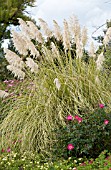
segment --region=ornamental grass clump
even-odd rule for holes
[[[37,40],[36,36],[40,36],[42,34],[39,34],[40,30],[36,29],[32,23],[26,22],[25,24],[19,19],[22,29],[20,32],[20,37],[18,32],[17,35],[13,32],[13,39],[15,47],[18,51],[18,55],[13,54],[9,56],[10,51],[5,50],[6,54],[6,58],[8,59],[10,65],[8,67],[18,79],[23,80],[22,85],[19,89],[21,95],[17,96],[13,103],[9,103],[3,110],[3,114],[7,115],[2,122],[0,126],[1,136],[1,147],[6,146],[10,147],[12,141],[16,140],[21,139],[20,148],[21,151],[27,150],[36,151],[44,153],[51,153],[52,149],[53,143],[56,139],[56,134],[55,129],[65,125],[65,118],[69,113],[74,116],[75,114],[80,117],[86,114],[90,111],[93,111],[97,103],[106,103],[110,107],[111,96],[110,93],[110,86],[111,80],[102,75],[96,64],[95,59],[91,57],[88,63],[84,62],[82,58],[84,55],[84,49],[86,42],[87,37],[85,28],[81,31],[78,21],[74,18],[72,23],[74,27],[73,27],[64,19],[64,26],[63,35],[56,22],[53,23],[58,26],[56,32],[49,30],[48,26],[43,20],[39,19],[45,34],[45,38],[41,37],[41,41],[44,40],[43,43]],[[25,47],[19,51],[19,48],[21,48],[21,43],[25,43]],[[78,118],[79,124],[80,126],[82,122],[82,119]],[[17,43],[17,37],[20,38],[20,42]],[[35,37],[33,31],[35,30],[37,33]],[[78,24],[76,28],[74,24]],[[33,29],[29,29],[32,25]],[[17,59],[18,63],[15,61],[17,56]],[[96,77],[98,77],[99,81],[97,81]],[[57,30],[60,32],[57,35]],[[75,49],[71,47],[74,45]],[[71,28],[73,29],[71,33]],[[84,33],[84,36],[81,35]],[[56,37],[54,38],[54,34]]]

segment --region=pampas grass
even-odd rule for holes
[[[72,59],[71,50],[71,40],[68,22],[64,19],[63,43],[65,52],[61,52],[61,51],[54,42],[51,44],[50,48],[43,44],[41,50],[41,60],[40,62],[27,64],[29,68],[29,66],[36,65],[36,72],[32,71],[32,73],[27,68],[27,75],[28,75],[22,85],[22,92],[21,96],[18,96],[14,102],[10,104],[10,109],[5,107],[3,113],[8,115],[3,121],[0,126],[0,130],[2,134],[1,146],[10,146],[14,140],[21,140],[21,145],[19,149],[23,152],[25,150],[37,151],[43,153],[49,154],[54,140],[56,140],[55,136],[55,129],[61,125],[65,125],[65,117],[70,114],[73,115],[77,114],[82,116],[85,114],[89,114],[90,111],[93,111],[96,106],[100,103],[106,103],[110,107],[111,103],[110,86],[111,80],[101,73],[97,68],[96,63],[94,58],[90,58],[89,63],[85,63],[82,59],[84,55],[83,51],[83,47],[86,43],[87,36],[86,35],[86,29],[84,29],[85,36],[81,36],[81,32],[79,24],[77,19],[75,18],[74,22],[78,25],[73,27],[75,36],[74,42],[75,41],[78,51],[76,55]],[[45,21],[39,19],[42,24],[42,29],[46,26],[45,34],[49,35],[49,39],[52,35],[52,31],[48,27]],[[30,60],[33,61],[34,53]],[[57,33],[56,31],[56,36],[58,36]],[[66,30],[68,30],[67,35]],[[31,43],[33,41],[29,40]]]

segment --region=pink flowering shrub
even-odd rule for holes
[[[99,104],[97,109],[92,113],[88,113],[87,115],[75,115],[73,116],[69,114],[66,118],[66,126],[62,127],[56,131],[58,141],[56,143],[54,147],[55,147],[56,154],[58,151],[60,155],[67,158],[69,156],[79,157],[83,157],[85,156],[89,158],[89,157],[96,158],[102,151],[106,149],[110,152],[111,152],[111,113],[106,113],[107,107],[103,104]]]

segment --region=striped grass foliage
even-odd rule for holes
[[[63,36],[59,31],[59,27],[55,21],[56,29],[54,35],[57,40],[61,41],[63,45],[61,50],[54,41],[50,42],[48,48],[47,45],[49,38],[53,37],[53,32],[49,30],[47,24],[42,20],[40,20],[41,24],[41,28],[43,28],[47,37],[45,41],[37,28],[32,23],[28,22],[28,25],[20,19],[19,20],[21,26],[26,29],[22,29],[22,34],[12,32],[14,45],[20,55],[20,57],[14,53],[9,50],[5,50],[7,59],[9,63],[8,69],[13,72],[15,76],[21,79],[25,78],[20,87],[20,91],[21,95],[17,96],[13,102],[9,100],[8,104],[6,104],[2,110],[2,114],[7,115],[3,120],[0,125],[1,143],[1,148],[6,147],[10,147],[15,148],[19,146],[17,141],[21,141],[19,144],[20,145],[19,149],[22,151],[26,150],[30,151],[36,151],[49,154],[54,140],[56,140],[55,136],[55,129],[61,125],[65,125],[65,117],[70,114],[74,115],[77,114],[83,116],[90,113],[99,103],[106,103],[110,109],[111,105],[111,97],[110,93],[111,89],[111,82],[110,75],[108,78],[107,74],[98,69],[97,68],[97,64],[95,60],[95,55],[94,50],[91,54],[91,56],[87,64],[84,60],[83,62],[84,48],[87,40],[86,29],[83,29],[83,33],[81,36],[80,26],[76,18],[71,18],[71,25],[64,19],[64,27]],[[41,51],[38,51],[37,45],[34,45],[32,41],[34,39],[39,42]],[[75,35],[74,38],[75,49],[71,49],[71,43],[73,39],[73,35]],[[101,60],[98,65],[101,66],[102,62]],[[25,41],[26,46],[23,45]],[[70,30],[70,29],[72,30],[72,35]],[[21,57],[25,56],[24,59]],[[72,21],[73,21],[74,19],[74,25]]]
[[[110,82],[108,83],[106,78],[96,70],[95,60],[91,59],[89,64],[85,63],[80,59],[72,59],[69,54],[57,59],[58,63],[55,64],[54,60],[52,58],[51,51],[47,49],[47,57],[40,63],[39,70],[38,74],[31,74],[29,79],[26,79],[21,87],[23,92],[22,95],[17,97],[15,101],[11,104],[13,107],[10,106],[10,109],[5,107],[4,114],[8,111],[8,113],[6,117],[0,125],[0,129],[2,133],[1,141],[2,147],[7,146],[13,147],[17,145],[12,145],[13,141],[22,140],[20,148],[21,151],[27,150],[38,151],[44,153],[50,153],[51,147],[55,138],[55,129],[59,127],[60,124],[65,125],[65,117],[69,114],[75,115],[76,114],[81,114],[82,116],[95,108],[99,102],[103,103],[107,103],[107,105],[110,105],[111,98],[110,91]],[[60,85],[60,89],[57,88],[54,82],[55,78],[59,79]],[[65,58],[66,65],[65,67],[62,58]],[[95,79],[97,75],[99,79],[99,82]],[[9,102],[8,105],[9,108]]]

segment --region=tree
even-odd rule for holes
[[[20,1],[14,0],[0,0],[1,1],[0,5],[1,3],[0,10],[0,41],[2,41],[6,38],[9,38],[10,34],[10,31],[6,28],[9,27],[11,25],[18,25],[18,21],[17,18],[21,18],[25,20],[29,20],[30,18],[24,13],[27,7],[28,6],[32,6],[30,7],[34,6],[34,4],[35,0],[18,0]]]
[[[7,76],[6,65],[6,61],[4,57],[3,58],[3,54],[2,43],[3,43],[5,39],[10,39],[10,26],[12,25],[17,26],[18,24],[18,19],[16,18],[21,18],[25,20],[33,20],[27,15],[25,14],[27,6],[33,7],[34,5],[35,0],[0,0],[0,80],[2,80],[6,78]],[[8,74],[9,76],[9,73]]]

